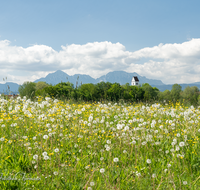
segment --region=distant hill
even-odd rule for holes
[[[43,81],[49,84],[55,85],[56,84],[60,83],[62,80],[62,82],[66,82],[70,81],[69,82],[74,84],[75,87],[76,85],[77,81],[79,86],[80,85],[82,81],[82,84],[89,83],[96,83],[94,78],[93,78],[88,75],[76,74],[72,76],[70,76],[64,72],[60,70],[59,70],[54,73],[52,73],[48,74],[45,78],[41,78],[33,82],[36,82]]]
[[[120,85],[126,84],[127,83],[131,84],[132,77],[134,76],[138,76],[139,82],[141,84],[145,83],[149,83],[151,85],[164,85],[164,83],[160,80],[148,79],[145,77],[141,76],[138,74],[134,72],[135,73],[128,73],[124,71],[112,71],[114,72],[109,72],[109,73],[100,77],[96,79],[96,83],[98,83],[102,81],[107,82],[116,83],[114,82],[120,83]]]
[[[18,90],[19,86],[17,83],[9,82],[4,83],[6,84],[0,84],[0,93],[9,94],[18,94]]]
[[[128,73],[124,71],[116,71],[110,72],[96,79],[95,79],[88,75],[82,74],[76,74],[72,76],[71,76],[64,72],[60,70],[57,71],[49,74],[46,77],[38,79],[33,82],[36,82],[43,81],[49,84],[55,85],[61,82],[68,82],[68,81],[73,84],[75,88],[77,84],[78,86],[82,84],[91,83],[95,84],[101,82],[101,81],[114,83],[116,82],[120,84],[121,85],[128,83],[130,84],[133,76],[137,76],[140,82],[138,83],[142,84],[144,83],[148,83],[153,87],[157,87],[160,91],[171,90],[173,84],[169,85],[164,84],[161,80],[149,79],[134,72],[132,73]],[[15,83],[9,82],[4,83],[6,84],[0,84],[0,93],[8,94],[9,91],[8,86],[9,86],[11,95],[12,94],[18,94],[18,91],[19,85]],[[182,86],[182,90],[183,90],[188,86],[197,86],[200,90],[200,82],[194,82],[196,83],[184,84],[179,84]]]
[[[68,81],[74,84],[75,87],[78,80],[78,85],[82,84],[91,83],[95,84],[101,82],[101,81],[114,83],[116,82],[122,85],[128,83],[130,84],[133,76],[138,76],[139,81],[140,79],[140,84],[144,83],[148,83],[151,85],[164,85],[161,80],[148,79],[139,75],[136,73],[128,73],[124,71],[114,71],[95,79],[88,75],[78,74],[76,74],[72,76],[70,76],[64,72],[60,70],[59,70],[54,73],[49,74],[44,78],[40,78],[34,82],[43,81],[53,85],[60,83],[62,80],[62,82],[66,82]]]

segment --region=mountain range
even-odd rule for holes
[[[43,81],[49,84],[55,85],[61,82],[68,82],[68,81],[73,84],[74,84],[75,87],[80,85],[82,84],[91,83],[95,84],[101,82],[101,81],[114,83],[116,82],[120,84],[121,85],[128,83],[130,84],[133,76],[137,76],[140,84],[147,83],[149,83],[152,87],[156,87],[161,91],[167,90],[171,90],[173,84],[168,85],[164,84],[161,80],[149,79],[144,76],[141,76],[134,72],[132,73],[128,73],[124,71],[116,71],[110,72],[96,79],[95,79],[88,75],[82,74],[76,74],[71,76],[64,72],[60,70],[57,70],[56,72],[48,74],[46,77],[38,79],[35,82]],[[4,84],[0,84],[0,93],[2,93],[7,94],[10,90],[11,94],[18,94],[18,90],[19,86],[17,83],[7,82]],[[182,87],[182,91],[185,87],[190,86],[197,86],[200,90],[200,82],[194,82],[196,83],[184,84],[180,84]]]
[[[54,73],[48,74],[45,78],[41,78],[35,81],[36,82],[40,81],[44,81],[50,84],[54,85],[60,83],[62,80],[62,82],[66,82],[68,81],[74,84],[75,87],[78,80],[78,85],[82,84],[91,83],[95,84],[101,82],[101,81],[115,83],[115,82],[120,83],[120,85],[126,84],[127,83],[131,83],[132,77],[137,75],[140,82],[141,83],[148,83],[151,85],[164,85],[161,80],[148,79],[139,75],[136,73],[128,73],[124,71],[114,71],[95,79],[88,75],[80,74],[76,74],[72,76],[71,76],[60,70],[59,70]]]

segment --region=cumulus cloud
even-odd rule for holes
[[[200,81],[199,71],[200,73],[200,39],[192,39],[180,44],[160,44],[157,46],[144,48],[134,52],[127,51],[125,47],[121,43],[101,42],[88,43],[83,45],[74,44],[62,46],[60,51],[56,51],[51,47],[44,45],[35,45],[25,48],[18,46],[12,46],[9,40],[4,40],[0,41],[0,65],[2,78],[6,76],[9,81],[17,82],[21,84],[25,81],[33,81],[48,74],[57,70],[62,70],[70,75],[77,74],[87,74],[95,78],[99,77],[111,71],[122,70],[129,72],[136,72],[141,75],[149,78],[162,80],[165,84],[180,83],[187,83]]]

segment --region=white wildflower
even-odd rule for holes
[[[184,142],[180,142],[179,145],[181,147],[182,147],[186,144]]]
[[[59,149],[57,148],[53,151],[57,153],[58,151],[59,153]]]
[[[34,155],[33,158],[33,159],[37,160],[38,159],[38,155]]]
[[[114,158],[113,160],[114,162],[118,162],[120,160],[118,158]]]
[[[47,156],[47,152],[43,152],[42,154],[43,156]]]
[[[183,185],[187,185],[187,181],[183,181]]]
[[[151,159],[147,159],[146,163],[147,162],[149,165],[151,163]]]
[[[94,186],[96,184],[93,182],[94,181],[90,182],[90,186]]]
[[[105,171],[104,167],[103,169],[102,167],[100,170],[100,173],[104,173]]]
[[[44,139],[48,139],[48,135],[44,135],[43,138]]]

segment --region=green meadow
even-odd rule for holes
[[[89,190],[143,190],[183,189],[198,190],[200,186],[200,147],[199,143],[200,131],[200,111],[199,107],[185,107],[179,103],[147,104],[138,103],[136,104],[105,102],[85,103],[75,103],[49,98],[39,98],[34,101],[25,98],[7,99],[1,97],[0,100],[0,177],[0,189],[46,189]]]

